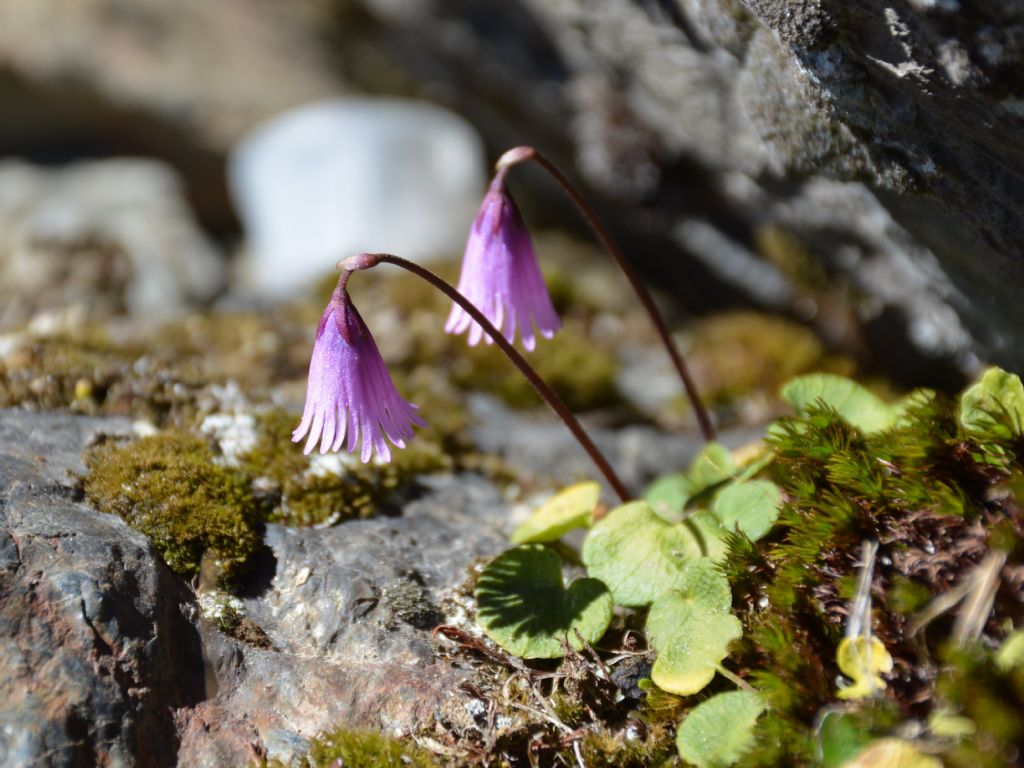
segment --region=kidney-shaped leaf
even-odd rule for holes
[[[712,442],[707,444],[693,460],[686,473],[672,473],[657,478],[646,490],[644,497],[654,512],[667,521],[673,523],[681,521],[685,515],[684,508],[691,499],[709,488],[731,479],[739,470],[729,449],[718,443]]]
[[[918,750],[913,743],[894,738],[884,738],[872,742],[853,759],[843,764],[842,768],[942,768],[943,764],[941,760]]]
[[[706,489],[732,478],[739,470],[730,450],[720,443],[711,442],[706,444],[694,459],[687,471],[687,475],[690,479],[695,494]]]
[[[659,477],[653,481],[644,494],[644,499],[655,513],[665,521],[671,523],[679,523],[685,515],[685,506],[693,494],[693,487],[689,478],[683,473],[672,473]]]
[[[718,694],[701,703],[690,712],[677,731],[677,749],[683,759],[699,768],[727,768],[744,756],[754,745],[753,729],[765,706],[758,694],[748,691],[732,691]]]
[[[892,426],[900,414],[873,393],[854,381],[834,374],[818,373],[796,377],[783,386],[781,393],[783,398],[800,414],[818,401],[822,401],[837,412],[845,420],[866,434],[880,432]]]
[[[718,538],[722,532],[716,521],[700,519],[680,524],[668,523],[653,512],[645,501],[627,503],[615,509],[592,527],[583,543],[582,558],[589,574],[607,584],[617,604],[633,607],[649,606],[658,596],[681,586],[680,575],[687,561],[701,557],[709,549],[715,554],[720,554],[721,544]]]
[[[781,492],[774,483],[764,480],[752,480],[732,484],[723,489],[715,498],[711,511],[727,531],[732,531],[737,528],[754,542],[767,534],[778,517],[782,502]]]
[[[1024,431],[1024,386],[1018,376],[996,367],[987,370],[981,379],[965,391],[961,397],[960,422],[968,432],[988,434],[1001,439],[1011,439]]]
[[[600,486],[598,482],[587,481],[564,488],[537,508],[513,533],[511,539],[512,543],[519,544],[554,541],[569,531],[586,526],[597,505],[600,494]]]
[[[678,695],[690,695],[703,689],[713,678],[718,666],[727,654],[729,644],[742,635],[742,627],[738,619],[730,613],[731,595],[726,579],[705,557],[685,569],[680,580],[686,585],[680,590],[674,590],[658,598],[651,607],[647,621],[647,634],[658,654],[650,677],[662,689]]]
[[[567,639],[571,647],[578,648],[582,645],[576,635],[577,630],[586,642],[595,643],[603,636],[612,618],[613,604],[611,595],[604,583],[592,578],[577,579],[566,591],[563,584],[561,561],[557,554],[541,545],[526,545],[509,550],[496,558],[484,568],[476,584],[477,621],[486,634],[505,650],[525,658],[557,658],[563,655],[562,641]]]

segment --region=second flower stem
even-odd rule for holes
[[[338,268],[349,271],[371,268],[382,262],[400,267],[427,281],[458,305],[479,324],[488,335],[520,371],[566,425],[603,474],[611,487],[624,503],[629,501],[632,497],[625,485],[575,416],[559,397],[515,348],[487,318],[464,296],[455,288],[435,273],[413,262],[391,254],[363,254],[338,262]]]
[[[641,281],[592,208],[557,166],[535,148],[521,145],[508,151],[496,162],[499,171],[521,162],[531,160],[537,163],[551,175],[571,199],[627,279],[637,295],[650,318],[683,383],[685,390],[693,408],[704,439],[709,442],[715,439],[715,432],[708,413],[701,400],[695,384],[683,359],[671,338],[669,330],[650,293]]]

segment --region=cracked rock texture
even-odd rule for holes
[[[911,377],[942,356],[969,369],[979,356],[1024,368],[1024,351],[1012,342],[1024,312],[1015,297],[1024,283],[1024,76],[1024,6],[1014,0],[965,5],[957,0],[888,2],[832,0],[597,0],[522,0],[516,3],[462,3],[404,3],[399,14],[387,0],[362,0],[380,41],[388,41],[409,69],[455,84],[456,102],[501,143],[532,141],[571,163],[607,204],[620,206],[615,224],[648,269],[695,306],[731,300],[727,285],[766,305],[818,322],[823,335],[831,334],[822,308],[806,302],[805,270],[782,264],[761,246],[763,234],[778,226],[792,234],[854,298],[852,307],[884,367]],[[629,241],[629,225],[653,233],[649,242]],[[924,353],[907,357],[909,346]]]
[[[174,711],[196,704],[203,696],[202,658],[194,611],[185,589],[151,550],[148,540],[114,516],[99,514],[75,498],[68,472],[84,472],[80,457],[83,446],[96,432],[125,433],[130,429],[126,421],[53,416],[5,411],[0,416],[0,677],[0,765],[105,766],[174,766],[178,739]]]
[[[303,753],[310,736],[339,725],[406,732],[431,722],[445,699],[455,695],[466,674],[434,657],[430,631],[446,617],[441,601],[468,577],[467,569],[476,558],[497,554],[507,546],[508,507],[492,484],[472,476],[424,478],[423,494],[403,508],[401,516],[352,521],[329,529],[297,529],[268,524],[265,539],[267,550],[242,601],[244,615],[266,633],[270,648],[230,638],[209,627],[203,632],[219,688],[216,695],[192,710],[184,727],[179,765],[220,767],[266,756],[286,760]]]
[[[132,425],[124,420],[0,410],[0,723],[0,765],[105,766],[239,766],[268,756],[288,760],[304,752],[309,738],[340,723],[393,731],[428,723],[466,674],[434,656],[430,631],[445,618],[445,599],[465,580],[474,558],[496,554],[507,546],[508,505],[493,484],[472,476],[424,478],[422,492],[396,516],[383,516],[325,529],[293,529],[267,525],[264,550],[237,605],[248,632],[228,635],[201,614],[194,592],[161,562],[146,539],[114,516],[98,513],[77,497],[72,474],[84,472],[80,453],[98,435],[130,435]]]

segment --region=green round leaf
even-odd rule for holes
[[[690,500],[710,488],[733,478],[739,469],[729,449],[718,443],[712,442],[707,444],[693,460],[686,473],[672,473],[658,478],[650,485],[645,493],[644,498],[658,516],[671,523],[680,522],[685,516],[685,507]]]
[[[765,707],[757,693],[746,691],[732,691],[713,696],[693,709],[679,727],[677,734],[677,748],[681,757],[698,768],[725,768],[735,763],[754,746],[753,729]]]
[[[740,530],[754,542],[767,534],[778,517],[782,502],[781,492],[773,482],[762,480],[753,480],[727,486],[717,495],[712,505],[712,512],[727,531]]]
[[[695,495],[701,491],[732,478],[739,470],[729,449],[717,442],[711,442],[706,444],[699,454],[692,461],[687,473],[692,489],[691,493]]]
[[[700,549],[700,554],[716,562],[722,561],[727,553],[727,547],[725,540],[728,532],[711,512],[701,509],[695,511],[683,521],[682,526],[694,534]]]
[[[816,373],[798,377],[788,382],[781,390],[782,396],[798,413],[802,413],[820,400],[832,408],[845,420],[866,434],[883,431],[893,426],[899,414],[896,409],[889,406],[876,395],[854,381],[834,374]]]
[[[527,545],[508,550],[486,566],[478,580],[475,592],[478,607],[477,622],[489,637],[506,650],[524,658],[557,658],[563,656],[562,642],[566,639],[572,648],[581,647],[576,630],[587,643],[595,643],[602,637],[611,621],[613,608],[612,596],[605,585],[596,579],[586,578],[575,580],[566,591],[564,587],[560,558],[552,551],[540,545]]]
[[[690,525],[668,523],[655,514],[646,502],[636,501],[616,508],[591,528],[583,544],[582,557],[589,574],[607,584],[617,604],[633,607],[647,606],[659,596],[681,585],[681,574],[686,562],[703,556],[702,539],[713,545],[720,543],[714,536],[713,526],[704,521]]]
[[[512,544],[538,543],[556,540],[569,531],[586,526],[597,505],[600,494],[600,486],[598,482],[589,481],[570,486],[560,491],[537,508],[527,520],[517,527],[511,538]]]
[[[1024,429],[1024,386],[1018,376],[996,367],[987,370],[980,380],[965,391],[961,397],[960,423],[969,432],[987,434],[999,439],[1009,440],[1021,434]]]
[[[706,589],[710,584],[705,573],[694,580],[702,585],[701,591],[673,591],[659,597],[651,607],[647,621],[647,634],[658,655],[651,672],[651,678],[660,688],[671,693],[684,696],[698,692],[712,680],[718,666],[727,654],[729,644],[743,635],[740,621],[721,605],[720,596]]]
[[[726,575],[717,567],[710,557],[701,557],[686,563],[681,572],[678,593],[711,609],[726,613],[732,609],[732,591]]]
[[[821,755],[823,768],[841,768],[848,760],[853,758],[871,739],[871,733],[851,715],[840,711],[828,711],[821,718],[817,736],[819,751]]]
[[[644,499],[655,513],[665,521],[671,523],[678,523],[683,519],[685,506],[692,494],[692,485],[688,477],[682,473],[674,473],[659,477],[648,487],[644,495]]]

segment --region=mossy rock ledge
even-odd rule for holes
[[[205,441],[180,433],[162,433],[178,450],[178,464],[159,473],[155,438],[130,441],[133,426],[129,420],[6,410],[0,418],[0,588],[5,596],[0,609],[0,670],[7,694],[0,703],[0,719],[16,726],[0,735],[0,752],[18,764],[33,764],[44,752],[70,764],[91,764],[101,752],[136,765],[241,765],[264,758],[287,762],[308,752],[313,735],[333,732],[340,724],[370,732],[397,728],[409,732],[432,719],[448,697],[459,707],[468,696],[458,688],[470,673],[438,658],[430,630],[444,619],[473,561],[496,554],[506,545],[508,507],[496,485],[478,476],[428,475],[414,500],[405,503],[399,516],[379,516],[325,528],[257,524],[247,510],[252,500],[232,472],[209,462]],[[190,539],[173,554],[157,540],[173,528],[156,526],[153,540],[127,525],[127,518],[162,506],[178,515],[176,524],[209,537]],[[191,520],[184,498],[156,496],[174,478],[196,483],[192,496],[215,511],[206,522]],[[227,581],[192,587],[201,549],[219,560]],[[115,469],[123,474],[150,467],[153,477],[130,484]],[[102,490],[113,515],[102,513],[88,500]],[[102,483],[94,472],[98,466],[108,470]]]

